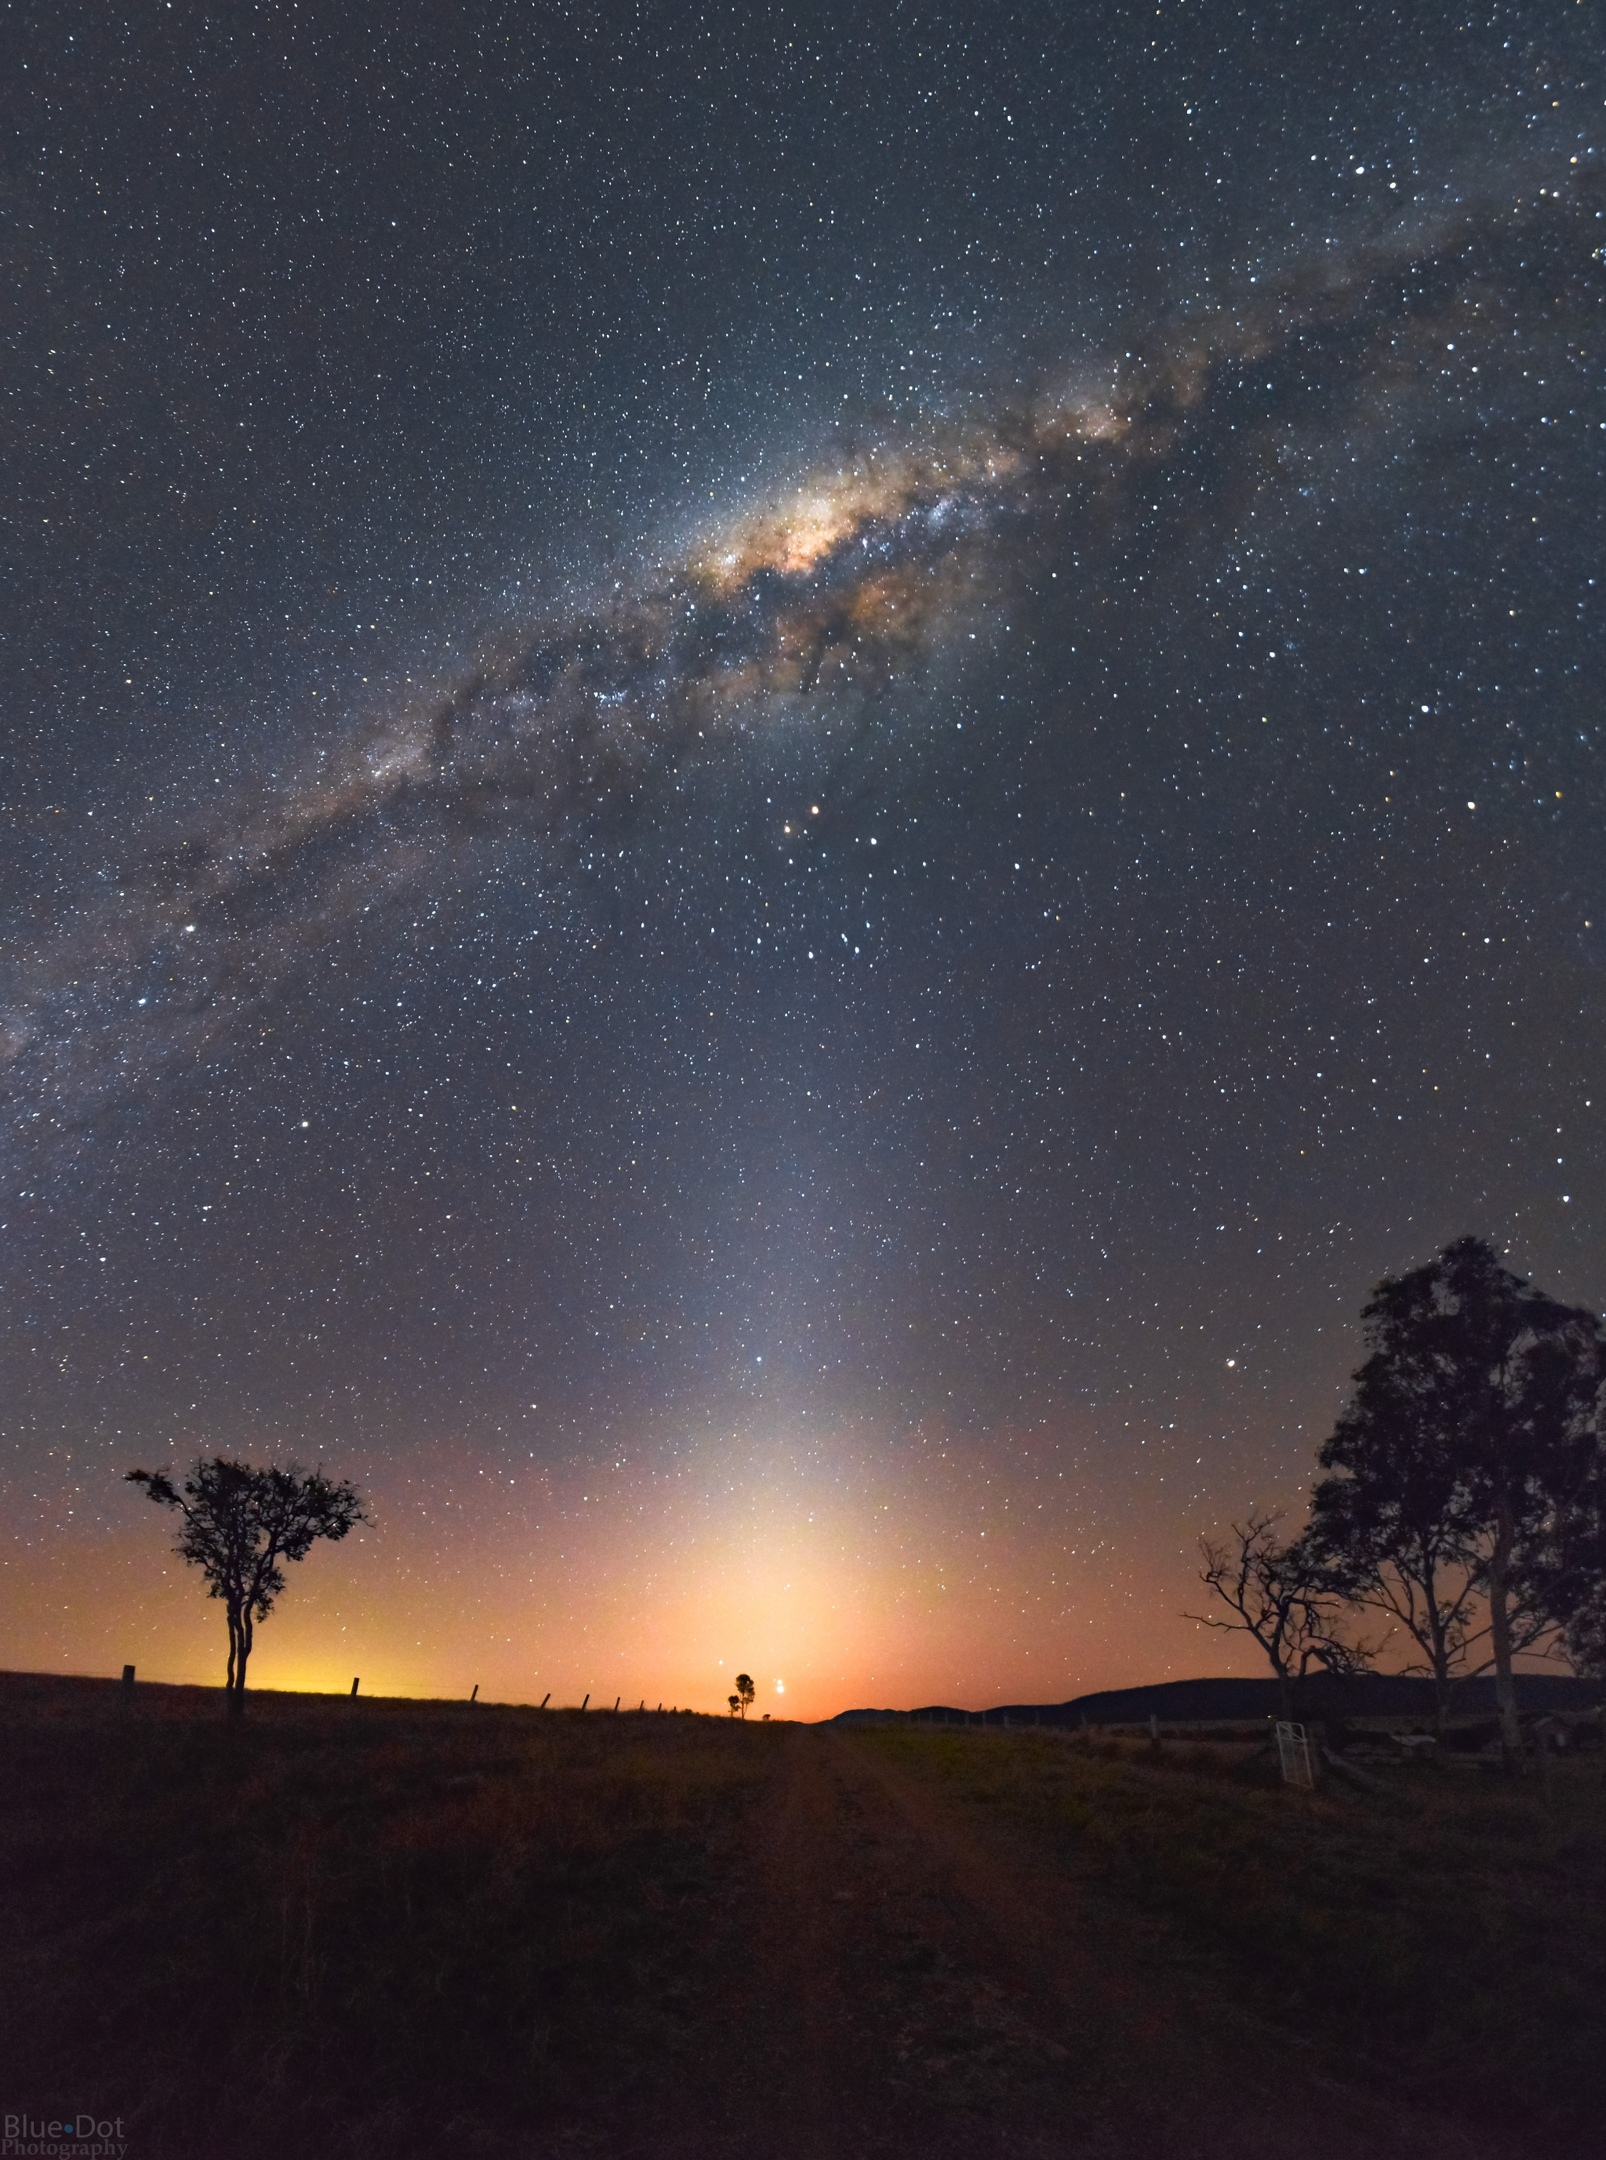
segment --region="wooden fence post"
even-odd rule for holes
[[[350,1693],[351,1699],[355,1700],[358,1695],[360,1683],[360,1677],[354,1677],[351,1687]]]
[[[589,1701],[589,1690],[584,1698],[580,1707],[582,1712],[586,1711]]]
[[[122,1671],[122,1686],[125,1692],[131,1693],[135,1687],[136,1668],[134,1664],[125,1664]]]
[[[471,1704],[477,1702],[478,1688],[479,1684],[475,1682],[471,1695],[469,1699]]]

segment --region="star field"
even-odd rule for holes
[[[1565,1297],[1601,1303],[1606,935],[1601,718],[1606,249],[1598,15],[1553,8],[1155,11],[892,9],[882,21],[664,6],[592,11],[16,10],[2,210],[9,268],[0,966],[0,1466],[7,1484],[6,1663],[208,1676],[208,1619],[116,1477],[206,1448],[319,1457],[373,1494],[375,1526],[308,1566],[260,1643],[261,1682],[720,1702],[738,1665],[808,1716],[856,1702],[1041,1698],[1221,1666],[1221,1647],[1186,1621],[1193,1537],[1251,1502],[1296,1506],[1358,1348],[1354,1319],[1370,1283],[1472,1229]]]

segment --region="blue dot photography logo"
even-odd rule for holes
[[[6,2113],[0,2121],[0,2160],[52,2160],[52,2156],[72,2156],[72,2160],[122,2160],[129,2150],[125,2135],[125,2121],[121,2116],[104,2117],[85,2111],[59,2117],[47,2115],[33,2116],[23,2113]]]

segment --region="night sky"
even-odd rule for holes
[[[1353,1364],[1368,1286],[1470,1230],[1568,1300],[1606,1301],[1606,567],[1606,23],[1599,6],[804,6],[50,5],[3,9],[0,703],[0,1664],[220,1680],[224,1628],[123,1473],[215,1451],[322,1462],[372,1495],[373,1526],[299,1568],[251,1668],[267,1684],[720,1705],[739,1666],[768,1710],[1033,1699],[1251,1664],[1192,1624],[1194,1539],[1254,1503],[1294,1511]]]

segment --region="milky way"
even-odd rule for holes
[[[1426,399],[1442,354],[1463,374],[1499,366],[1515,322],[1538,310],[1553,338],[1592,324],[1599,297],[1599,190],[1568,172],[1554,190],[1534,173],[1525,197],[1373,232],[1238,292],[1214,312],[1129,329],[1137,344],[1066,383],[1016,390],[955,423],[907,427],[907,440],[856,445],[617,586],[605,603],[546,623],[433,699],[412,701],[319,757],[312,775],[233,802],[149,858],[117,864],[115,899],[86,894],[66,931],[28,954],[0,1009],[0,1046],[30,1094],[44,1084],[66,1105],[134,1084],[247,1015],[354,914],[393,904],[448,863],[453,832],[509,823],[551,839],[624,802],[652,813],[684,764],[727,756],[796,702],[859,707],[913,661],[980,635],[1024,588],[1067,574],[1065,602],[1132,567],[1134,518],[1164,477],[1208,466],[1218,522],[1296,469],[1307,431],[1381,428],[1392,406]],[[1259,375],[1274,402],[1244,420]],[[1413,416],[1426,433],[1446,424],[1429,407]]]

